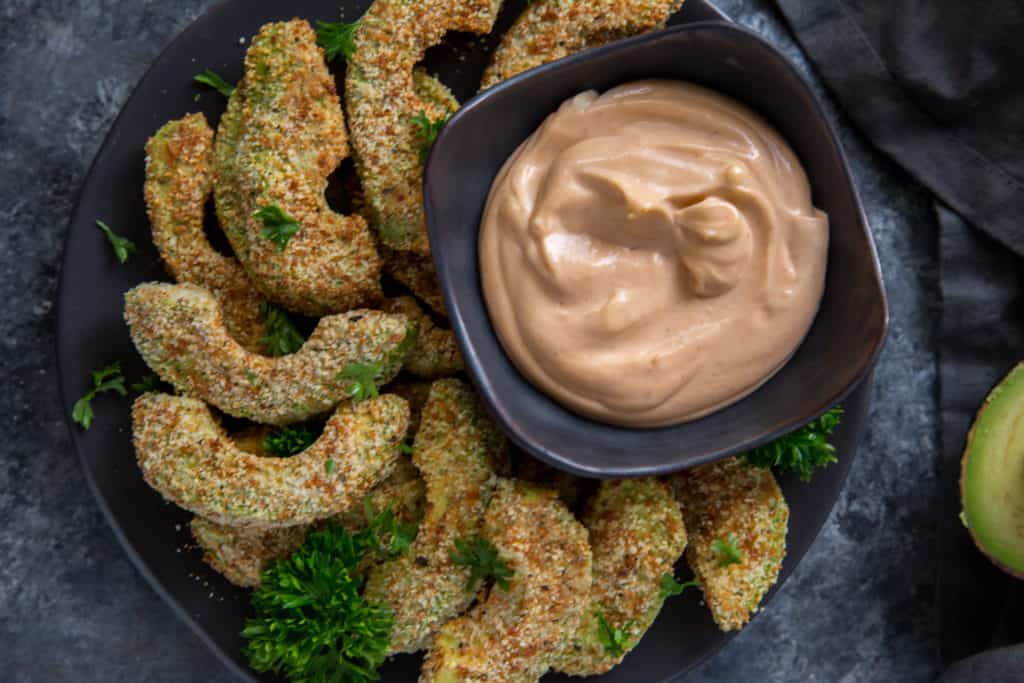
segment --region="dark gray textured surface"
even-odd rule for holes
[[[73,0],[0,0],[0,295],[5,303],[0,326],[0,441],[0,670],[8,681],[228,681],[229,677],[143,581],[117,544],[87,490],[58,413],[53,352],[55,290],[66,224],[79,186],[104,135],[132,87],[164,44],[213,1],[179,0],[133,2]],[[873,150],[828,106],[839,124],[880,250],[892,307],[893,329],[878,371],[869,431],[842,498],[814,547],[769,607],[723,651],[687,678],[692,681],[927,681],[934,676],[935,623],[933,617],[936,418],[935,393],[935,225],[927,194]],[[720,0],[718,4],[736,19],[762,33],[802,64],[802,58],[770,3],[760,0]]]

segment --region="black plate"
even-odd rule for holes
[[[186,527],[191,515],[168,503],[146,485],[136,465],[130,439],[129,400],[106,394],[94,401],[97,418],[87,433],[69,421],[73,402],[88,389],[91,370],[120,359],[130,382],[147,372],[132,346],[121,312],[123,292],[142,281],[167,279],[150,239],[142,195],[145,141],[162,123],[199,109],[214,121],[225,105],[219,94],[194,88],[191,76],[209,66],[231,81],[239,77],[245,47],[238,38],[252,36],[263,22],[297,16],[312,19],[337,19],[337,0],[297,0],[284,7],[272,0],[227,0],[196,21],[168,47],[134,91],[100,151],[85,182],[68,234],[59,296],[57,350],[62,401],[74,445],[96,499],[129,557],[152,586],[228,667],[246,681],[264,680],[250,673],[240,653],[243,642],[238,635],[248,610],[247,592],[230,585],[202,563],[199,553],[187,547],[191,540]],[[649,634],[623,664],[599,681],[671,681],[721,647],[731,637],[718,632],[694,591],[670,601]],[[841,462],[817,474],[810,485],[787,479],[781,482],[792,511],[788,556],[783,568],[783,580],[794,568],[826,521],[855,455],[867,409],[870,382],[866,382],[845,401],[847,417],[835,436]],[[483,64],[480,52],[463,64],[453,48],[431,51],[430,60],[461,97],[471,96]],[[139,251],[127,265],[117,265],[106,241],[93,223],[100,218],[137,243]],[[419,657],[401,656],[386,666],[383,673],[386,681],[416,681]],[[716,10],[698,0],[689,0],[675,22],[714,19]],[[350,2],[345,15],[349,21],[359,16],[369,2]],[[504,27],[522,3],[514,3],[503,12]],[[456,48],[469,43],[456,36]]]

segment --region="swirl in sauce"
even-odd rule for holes
[[[500,341],[518,369],[539,388],[574,411],[603,422],[634,427],[656,427],[694,419],[743,398],[772,376],[792,355],[811,326],[823,292],[828,242],[828,216],[812,206],[810,187],[798,159],[780,135],[755,113],[730,98],[688,83],[650,80],[621,85],[600,96],[591,90],[566,101],[507,161],[492,185],[480,230],[480,262],[485,300]]]

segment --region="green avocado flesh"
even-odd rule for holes
[[[961,498],[968,528],[978,548],[1005,571],[1024,579],[1024,362],[1016,366],[991,392],[980,409],[970,432],[961,467]]]

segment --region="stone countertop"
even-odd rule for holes
[[[129,4],[112,0],[1,0],[0,9],[0,216],[0,297],[4,302],[0,360],[0,453],[0,667],[6,681],[231,681],[231,677],[150,588],[129,562],[88,491],[59,412],[54,360],[55,298],[65,232],[78,189],[109,126],[137,80],[166,43],[214,0],[146,0]],[[869,429],[841,499],[811,551],[765,611],[726,648],[688,676],[687,681],[931,681],[937,638],[933,601],[936,558],[933,507],[936,496],[936,322],[937,318],[936,227],[928,194],[877,152],[851,127],[819,85],[818,90],[841,133],[878,244],[890,299],[893,328],[877,371]],[[776,11],[767,0],[718,0],[721,9],[783,48],[817,82]]]

